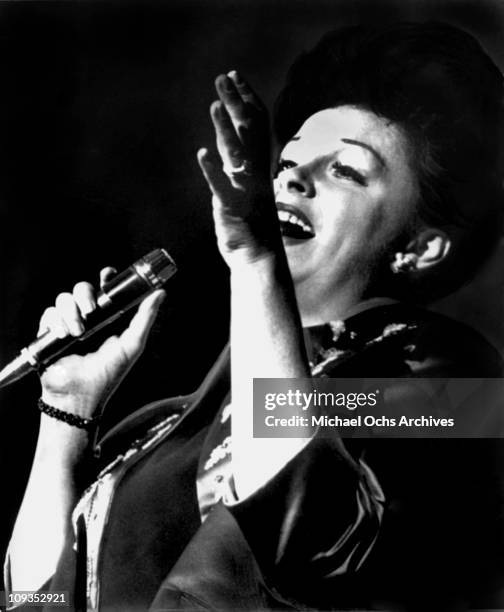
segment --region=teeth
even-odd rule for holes
[[[313,234],[312,228],[305,223],[295,215],[291,213],[284,210],[278,210],[278,217],[281,222],[286,222],[297,225],[304,231],[308,233]]]

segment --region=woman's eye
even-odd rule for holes
[[[367,185],[367,181],[365,177],[353,167],[336,162],[332,165],[331,169],[336,176],[345,178],[353,181],[363,186]]]
[[[277,177],[279,173],[290,168],[296,167],[296,163],[290,160],[284,159],[280,159],[277,164],[276,167],[274,175],[275,179]]]

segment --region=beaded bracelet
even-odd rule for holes
[[[72,426],[83,429],[90,430],[99,424],[100,417],[88,418],[84,418],[58,409],[45,403],[42,399],[38,399],[38,407],[40,411],[51,417],[64,422]]]

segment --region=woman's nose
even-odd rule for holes
[[[311,197],[314,195],[315,191],[311,177],[299,166],[296,167],[285,169],[278,175],[277,179],[280,188],[289,193],[299,194],[305,197]]]

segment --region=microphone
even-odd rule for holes
[[[97,307],[93,312],[86,316],[85,323],[86,329],[85,333],[78,337],[69,336],[62,338],[57,337],[55,333],[50,330],[46,331],[26,347],[22,349],[19,355],[0,372],[0,387],[4,387],[21,378],[30,372],[38,369],[47,365],[76,342],[84,341],[99,330],[116,320],[126,312],[143,300],[146,296],[162,286],[177,270],[175,263],[165,249],[155,249],[107,282],[97,296]]]

